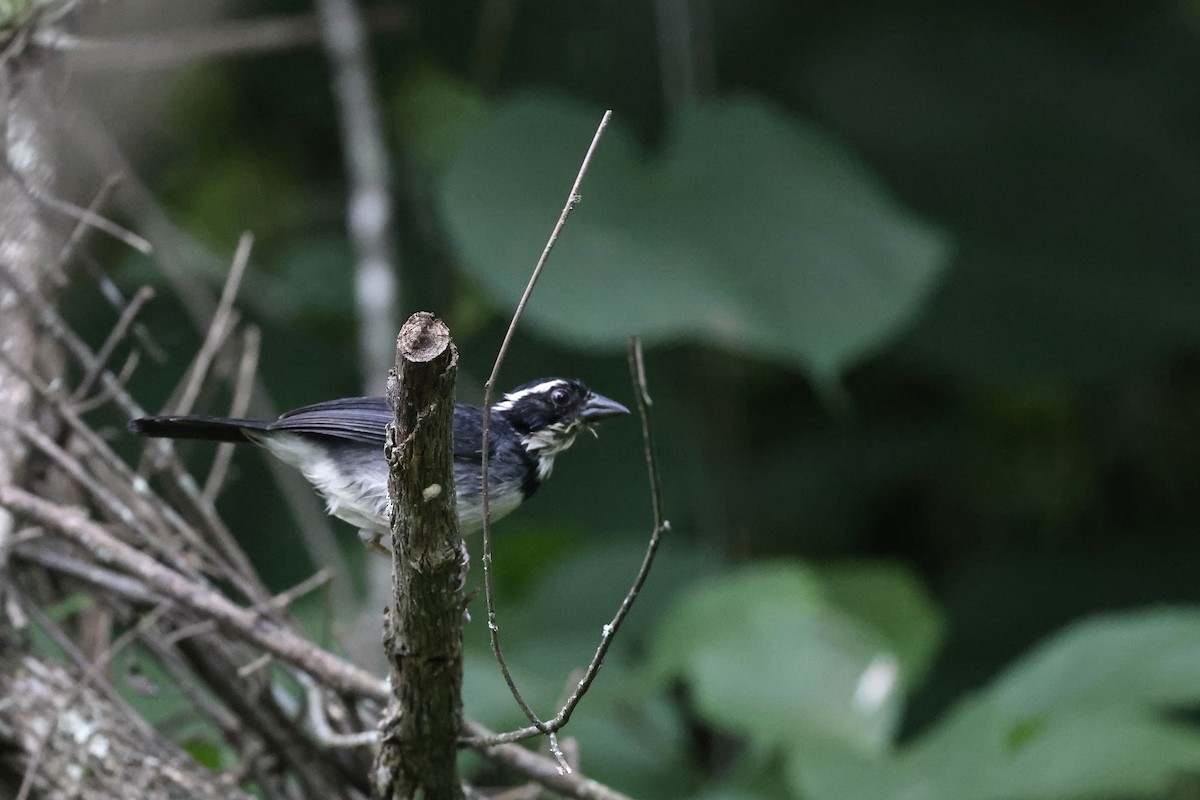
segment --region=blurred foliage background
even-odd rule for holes
[[[401,2],[403,25],[371,41],[394,170],[402,313],[427,308],[450,323],[462,355],[459,399],[477,401],[509,316],[604,108],[616,114],[500,380],[501,388],[548,374],[581,377],[604,394],[632,401],[623,348],[631,333],[646,338],[667,512],[673,526],[642,599],[572,725],[586,772],[638,797],[893,799],[1200,797],[1200,733],[1190,712],[1200,699],[1200,78],[1200,7],[1194,2],[825,2],[661,0],[654,2]],[[125,132],[136,170],[178,225],[225,260],[244,229],[257,241],[240,309],[263,329],[262,378],[282,408],[358,392],[351,250],[343,224],[347,192],[326,60],[316,46],[163,72],[97,73],[97,113]],[[651,523],[636,421],[619,420],[560,459],[553,479],[528,506],[496,526],[501,622],[517,677],[545,714],[586,659],[632,576]],[[222,508],[272,586],[290,586],[313,571],[256,452],[239,452]],[[165,292],[146,317],[175,360],[139,371],[134,385],[149,406],[162,402],[200,339]],[[469,626],[468,714],[501,729],[522,722],[488,654],[479,613]],[[113,320],[92,296],[73,298],[74,317],[99,340]],[[114,250],[120,283],[161,282],[153,264]],[[273,0],[221,11],[231,17],[306,11],[305,3]],[[362,570],[357,538],[339,522],[345,551]]]

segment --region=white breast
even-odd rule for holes
[[[386,534],[390,531],[388,518],[387,469],[382,449],[375,458],[357,459],[352,463],[339,465],[323,447],[311,443],[296,435],[275,433],[260,442],[266,449],[281,460],[297,468],[325,499],[328,513],[358,528]]]

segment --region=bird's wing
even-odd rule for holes
[[[457,404],[454,413],[454,460],[462,462],[481,463],[482,426],[482,410],[476,406],[464,404]],[[491,416],[489,438],[489,461],[497,458],[501,444],[520,438],[502,414],[494,413]]]
[[[356,397],[326,401],[287,412],[269,426],[269,430],[276,430],[344,439],[382,448],[385,442],[387,425],[393,418],[393,411],[384,397]],[[479,462],[482,433],[482,412],[478,407],[457,403],[454,410],[454,443],[453,458],[458,461]],[[489,447],[491,457],[495,458],[499,441],[512,430],[500,415],[493,415]]]
[[[358,442],[383,448],[386,426],[393,418],[393,412],[384,397],[353,397],[322,402],[287,412],[269,426],[269,430],[324,436]]]

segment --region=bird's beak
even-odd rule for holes
[[[579,419],[586,423],[591,423],[606,418],[630,413],[629,409],[617,402],[604,396],[592,393],[588,397],[584,406],[579,415]]]

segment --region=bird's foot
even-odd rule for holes
[[[381,543],[383,534],[376,531],[364,529],[360,529],[358,533],[360,539],[364,545],[370,550],[383,557],[390,559],[392,555],[390,550]]]

